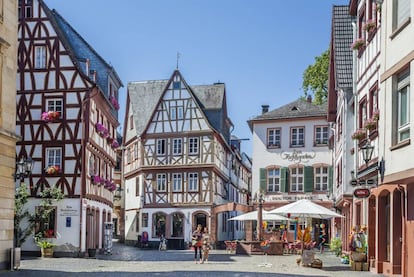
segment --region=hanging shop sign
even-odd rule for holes
[[[366,198],[370,196],[370,189],[366,188],[357,188],[359,189],[355,189],[353,195],[357,198]]]

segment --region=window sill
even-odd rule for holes
[[[390,36],[390,38],[391,40],[395,38],[403,29],[405,29],[406,26],[410,24],[411,21],[411,17],[408,17],[406,21],[402,23],[399,27],[394,30]]]
[[[280,149],[280,145],[268,145],[267,148],[270,149]]]
[[[390,151],[393,151],[404,147],[410,145],[410,139],[406,139],[408,140],[405,140],[394,145],[389,148]]]

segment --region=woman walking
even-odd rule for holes
[[[195,263],[197,263],[197,252],[199,252],[199,258],[200,264],[202,261],[202,252],[201,248],[202,244],[202,228],[201,224],[198,224],[196,229],[192,234],[192,245],[194,248],[194,253]]]

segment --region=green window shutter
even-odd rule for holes
[[[329,192],[333,192],[333,168],[334,167],[330,166],[328,168],[328,190]]]
[[[280,192],[288,192],[289,184],[288,168],[286,167],[282,167],[280,170]]]
[[[261,192],[266,193],[267,191],[267,170],[264,168],[260,168],[260,186],[259,188]]]
[[[304,169],[304,192],[313,192],[314,188],[314,168],[311,166],[305,166]]]

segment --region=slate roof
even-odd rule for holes
[[[112,79],[118,87],[124,86],[114,68],[103,59],[80,35],[55,9],[50,10],[44,2],[45,1],[40,1],[41,4],[44,10],[51,22],[60,39],[69,52],[69,54],[78,70],[83,73],[85,78],[89,80],[91,83],[95,83],[89,76],[89,72],[85,72],[85,68],[81,67],[82,63],[89,59],[90,63],[89,69],[97,71],[96,84],[99,88],[107,97],[109,96],[108,87],[108,76],[111,75]]]
[[[340,6],[333,6],[332,29],[332,39],[334,55],[334,62],[336,77],[336,88],[340,88],[346,90],[346,88],[352,88],[352,60],[353,62],[351,46],[353,38],[352,21],[352,17],[349,13],[349,7],[346,5],[342,5]]]
[[[313,104],[312,102],[302,98],[299,99],[278,108],[258,116],[248,121],[251,131],[252,129],[252,123],[257,122],[271,120],[292,119],[326,116],[327,110],[327,103],[320,105]]]
[[[152,81],[128,82],[128,92],[131,106],[135,122],[134,122],[138,135],[140,135],[144,132],[147,125],[150,120],[152,115],[165,91],[170,80],[150,80]],[[225,84],[214,84],[212,85],[205,85],[189,86],[189,87],[211,126],[218,132],[227,138],[228,128],[223,125],[227,118],[225,96]]]

